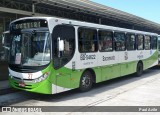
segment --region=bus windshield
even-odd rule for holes
[[[50,44],[49,40],[50,36],[49,32],[42,32],[34,31],[34,33],[28,32],[22,32],[19,34],[15,34],[11,35],[11,39],[12,39],[11,43],[10,54],[10,59],[9,63],[23,66],[40,66],[48,64],[50,61]]]

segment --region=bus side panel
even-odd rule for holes
[[[102,74],[103,78],[102,76],[102,81],[104,81],[108,79],[111,79],[113,75],[112,76],[113,71],[112,67],[113,68],[112,66],[114,65],[109,65],[107,66],[102,66],[101,68]]]
[[[102,81],[103,81],[114,78],[120,76],[120,71],[119,58],[119,54],[113,51],[114,52],[99,52],[98,57],[99,55],[98,60],[98,66],[102,67],[101,68],[102,77]]]
[[[112,76],[112,78],[120,77],[121,70],[120,72],[120,70],[121,68],[119,63],[115,64],[112,66],[112,72],[111,70]]]
[[[137,61],[135,60],[137,56],[135,55],[136,53],[136,51],[123,51],[125,52],[121,52],[120,56],[121,55],[119,58],[120,58],[119,61],[120,59],[121,69],[121,76],[122,76],[134,73],[135,72],[136,64],[137,66]]]
[[[101,82],[103,78],[102,77],[102,72],[100,67],[95,67],[94,70],[96,76],[95,81],[96,83]]]
[[[128,62],[126,63],[122,63],[121,66],[121,76],[127,75],[133,73],[134,73],[133,68],[135,67],[134,64],[136,62]]]
[[[142,60],[143,64],[143,69],[145,70],[149,68],[151,63],[152,63],[151,59],[152,57],[152,56],[148,58]],[[144,56],[147,56],[152,55],[150,54],[150,50],[148,51],[149,50],[144,50],[146,51],[143,51]],[[146,57],[144,57],[144,58],[145,58]]]
[[[149,54],[147,55],[152,55],[148,58],[143,60],[144,66],[144,70],[154,66],[158,64],[158,51],[154,50],[155,51],[150,50],[150,51],[147,52],[151,54]]]
[[[83,72],[82,70],[76,70],[74,71],[73,71],[71,75],[71,80],[70,78],[71,82],[71,87],[74,88],[78,88],[80,84],[80,79]]]

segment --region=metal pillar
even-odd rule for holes
[[[99,19],[99,24],[101,24],[102,23],[102,19],[100,17]]]
[[[33,3],[32,6],[32,16],[35,16],[35,3]]]

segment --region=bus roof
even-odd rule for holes
[[[57,20],[63,22],[63,24],[69,24],[77,26],[88,27],[100,29],[106,29],[114,31],[119,31],[131,33],[142,34],[149,35],[158,36],[158,34],[156,33],[141,31],[129,29],[117,27],[104,25],[91,23],[87,22],[74,20],[62,18],[54,17],[23,17],[25,18],[20,18],[11,22],[12,23],[16,22],[17,21],[29,19],[44,19],[48,21],[51,20]]]

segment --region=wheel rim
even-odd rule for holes
[[[84,75],[82,78],[82,86],[86,88],[90,86],[91,82],[91,77],[90,79],[89,75]]]

